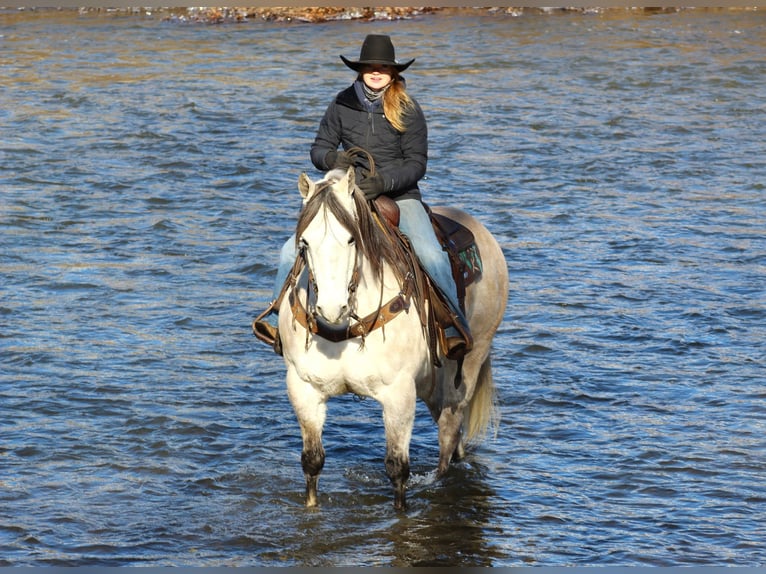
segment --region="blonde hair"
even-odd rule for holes
[[[413,109],[414,105],[413,101],[406,91],[404,81],[395,70],[392,74],[392,79],[391,83],[383,95],[383,108],[385,116],[391,124],[398,132],[405,132],[407,127],[405,122],[407,112]]]

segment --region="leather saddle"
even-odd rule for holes
[[[465,312],[465,303],[466,287],[481,278],[483,269],[481,257],[472,231],[458,222],[444,215],[435,213],[427,208],[435,232],[442,246],[448,253],[452,268],[452,273],[456,284],[458,298],[461,308]]]
[[[457,289],[458,300],[462,311],[465,312],[465,302],[466,288],[481,277],[483,269],[480,253],[472,231],[460,223],[442,214],[435,213],[428,205],[424,203],[436,235],[443,248],[448,254],[452,269],[452,273]],[[399,220],[399,208],[394,200],[386,196],[380,196],[374,200],[375,210],[393,226],[398,228]]]

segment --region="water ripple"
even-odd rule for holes
[[[501,419],[497,434],[436,480],[437,434],[422,404],[413,434],[409,512],[394,514],[382,463],[384,444],[378,405],[346,397],[331,403],[324,437],[327,455],[318,510],[304,510],[299,431],[284,390],[284,366],[249,334],[250,319],[269,301],[279,245],[291,231],[301,202],[294,189],[327,99],[351,79],[334,55],[358,49],[359,23],[200,26],[163,22],[157,17],[46,11],[0,12],[4,26],[0,161],[0,432],[0,565],[284,566],[757,565],[764,563],[764,375],[766,236],[763,195],[764,17],[760,11],[689,10],[654,14],[626,11],[513,15],[487,11],[375,24],[417,61],[406,78],[430,118],[430,164],[423,188],[430,203],[463,205],[484,221],[500,240],[510,268],[510,304],[495,341],[494,365]],[[321,75],[315,75],[317,50],[329,54]]]

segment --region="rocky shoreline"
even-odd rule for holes
[[[242,22],[250,20],[261,20],[277,22],[304,22],[313,23],[342,20],[394,20],[408,18],[441,10],[437,8],[410,8],[398,7],[378,8],[366,7],[362,8],[352,7],[213,7],[209,8],[188,8],[179,13],[172,14],[169,18],[196,22],[211,23]]]
[[[260,20],[275,22],[299,22],[316,23],[332,21],[351,20],[371,21],[376,20],[401,20],[429,14],[442,13],[450,14],[467,13],[501,14],[515,16],[521,16],[525,14],[546,14],[567,12],[588,13],[599,13],[615,10],[643,12],[675,12],[684,8],[604,8],[594,7],[590,8],[570,7],[549,8],[521,7],[488,7],[484,8],[454,7],[207,7],[197,8],[170,9],[170,13],[165,19],[182,22],[221,23]]]
[[[157,8],[135,7],[114,8],[86,7],[70,9],[83,14],[97,14],[134,15],[160,17],[165,21],[180,23],[220,24],[259,21],[283,23],[317,23],[349,20],[372,21],[400,20],[435,14],[451,15],[462,14],[479,14],[518,17],[526,15],[545,14],[549,15],[570,13],[583,14],[611,14],[618,13],[641,14],[671,13],[689,10],[702,11],[756,11],[756,7],[539,7],[330,7],[199,7]],[[61,8],[19,8],[18,11],[67,11]]]

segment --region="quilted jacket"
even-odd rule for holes
[[[426,173],[428,149],[427,126],[424,114],[417,101],[405,118],[407,128],[405,132],[397,132],[384,116],[381,101],[369,102],[363,95],[361,81],[357,80],[354,84],[338,93],[328,107],[322,119],[310,152],[311,161],[317,169],[325,171],[330,169],[325,160],[327,152],[337,150],[340,144],[346,150],[357,146],[371,153],[375,164],[375,170],[383,177],[386,194],[396,199],[414,198],[421,199],[418,182]],[[360,159],[358,164],[368,168],[366,160]]]

